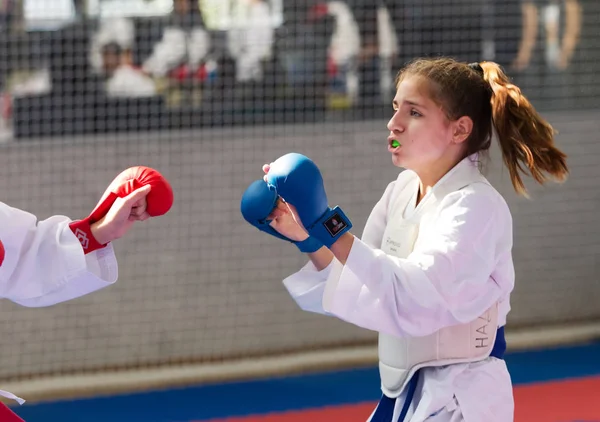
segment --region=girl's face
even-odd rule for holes
[[[387,126],[390,131],[390,136],[388,140],[388,149],[392,154],[394,165],[421,173],[429,173],[433,166],[447,162],[451,151],[453,160],[456,153],[456,124],[448,119],[442,108],[431,99],[426,88],[428,81],[422,77],[408,75],[398,84],[396,96],[393,101],[394,114]],[[396,146],[394,140],[401,145]]]

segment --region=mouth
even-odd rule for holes
[[[401,147],[401,144],[398,140],[393,137],[389,137],[388,140],[388,150],[393,151],[394,151],[400,147]]]

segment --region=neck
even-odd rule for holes
[[[419,178],[419,192],[417,200],[417,205],[427,193],[431,191],[434,186],[453,168],[462,160],[454,160],[446,163],[441,162],[428,166],[427,170],[423,171],[416,171]]]

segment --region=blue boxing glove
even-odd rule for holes
[[[352,224],[341,209],[337,206],[333,209],[329,207],[321,173],[315,163],[305,156],[297,153],[290,153],[281,157],[271,164],[267,177],[267,183],[287,202],[295,206],[300,219],[307,230],[311,238],[315,238],[328,248],[344,234],[352,228]]]
[[[317,239],[310,237],[303,241],[294,241],[280,234],[269,225],[270,221],[268,217],[276,207],[279,196],[277,191],[274,186],[269,186],[263,179],[255,181],[247,188],[242,197],[241,204],[241,213],[246,221],[260,230],[281,239],[286,240],[296,245],[301,252],[306,253],[310,253],[315,252],[323,246]]]

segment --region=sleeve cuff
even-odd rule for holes
[[[355,238],[345,265],[336,260],[337,264],[331,270],[327,279],[323,299],[323,304],[324,310],[343,319],[347,319],[350,314],[353,310],[359,298],[362,287],[361,277],[352,270],[352,268],[361,268],[364,272],[363,263],[365,254],[372,254],[370,248],[359,239]]]
[[[331,263],[325,269],[318,271],[310,261],[299,271],[284,279],[283,283],[292,298],[302,310],[323,314],[323,293],[325,286],[325,281],[331,272],[338,265],[342,265],[334,258]]]
[[[115,283],[118,278],[118,266],[117,261],[112,244],[108,244],[101,249],[96,250],[86,255],[86,260],[88,271],[97,277],[99,286],[101,287]]]

